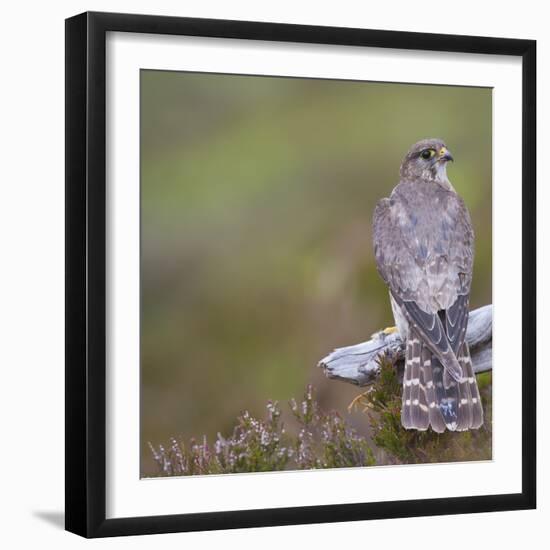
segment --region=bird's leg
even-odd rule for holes
[[[398,330],[397,326],[390,326],[392,327],[387,327],[381,331],[386,335],[389,335],[397,332]]]
[[[374,408],[372,400],[368,400],[368,396],[375,388],[371,385],[366,390],[355,397],[348,405],[348,413],[350,413],[358,406],[362,406],[362,413],[366,412],[370,408]],[[387,350],[381,354],[378,359],[380,367],[382,367],[381,360],[389,361],[392,368],[396,368],[396,362],[398,358],[398,353]],[[386,334],[397,332],[397,327],[389,327],[380,332]],[[386,407],[380,404],[382,408]]]
[[[373,388],[368,388],[366,391],[356,396],[349,404],[347,408],[348,408],[348,413],[351,413],[355,407],[361,404],[361,403],[372,389]],[[363,408],[363,413],[369,407],[363,403],[364,407]]]

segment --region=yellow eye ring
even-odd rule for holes
[[[420,154],[421,158],[422,158],[425,160],[427,160],[434,157],[435,155],[435,150],[433,149],[424,149]]]

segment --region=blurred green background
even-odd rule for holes
[[[233,426],[237,415],[244,409],[262,417],[267,399],[283,402],[302,395],[306,383],[314,383],[322,408],[339,410],[360,433],[369,435],[365,415],[347,412],[347,405],[360,391],[351,385],[327,380],[315,363],[334,348],[364,341],[375,331],[393,323],[386,289],[376,271],[371,242],[371,219],[376,200],[389,194],[398,181],[399,164],[411,144],[425,137],[443,138],[456,159],[448,170],[451,181],[470,209],[476,235],[476,253],[471,307],[491,303],[491,166],[492,102],[490,89],[476,88],[171,72],[142,70],[141,77],[141,211],[142,221],[141,416],[142,476],[157,472],[147,443],[166,443],[171,436],[187,441],[205,434],[212,443],[218,431],[225,435]]]

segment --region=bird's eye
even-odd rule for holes
[[[435,155],[435,151],[432,149],[425,149],[427,150],[423,150],[420,155],[423,159],[427,160],[431,158]]]

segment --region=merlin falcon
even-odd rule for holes
[[[468,347],[465,340],[474,257],[474,236],[469,212],[447,177],[447,164],[454,159],[442,140],[428,139],[414,144],[401,163],[399,183],[388,198],[381,199],[376,206],[373,218],[373,237],[376,262],[379,273],[389,288],[390,299],[397,329],[406,345],[401,416],[403,428],[425,430],[430,426],[436,432],[474,430],[483,425],[483,409]]]

